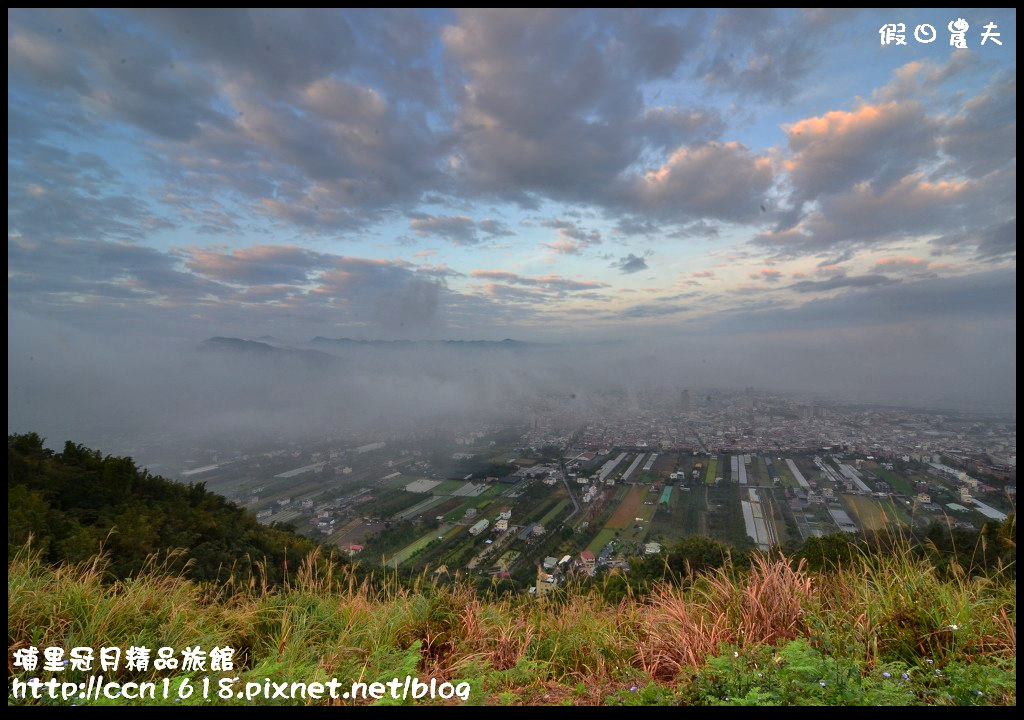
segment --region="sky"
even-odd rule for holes
[[[75,334],[102,342],[268,336],[296,344],[313,337],[518,340],[550,343],[669,340],[716,366],[736,362],[768,368],[734,373],[738,382],[837,384],[856,394],[872,387],[1015,403],[1016,14],[1014,10],[940,10],[526,11],[8,10],[8,256],[9,354]],[[883,44],[882,27],[903,23],[905,44]],[[951,46],[949,23],[966,20],[965,50]],[[918,42],[915,27],[933,26],[934,42]]]

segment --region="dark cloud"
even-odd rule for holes
[[[694,44],[702,22],[693,16],[685,26],[661,21],[656,14],[631,12],[499,11],[460,11],[457,23],[444,29],[445,49],[461,72],[462,83],[454,89],[459,105],[455,126],[458,141],[453,153],[458,174],[470,190],[488,192],[523,203],[532,195],[605,204],[618,201],[609,181],[624,175],[646,149],[675,149],[683,142],[701,142],[718,137],[725,125],[714,110],[668,106],[645,107],[641,85],[672,74]]]
[[[1015,164],[1016,138],[1016,69],[1003,74],[976,96],[966,102],[962,113],[949,120],[945,127],[941,144],[943,150],[951,159],[950,172],[979,177],[995,170]]]
[[[843,275],[834,277],[824,281],[816,281],[804,280],[791,285],[787,288],[801,293],[824,292],[842,288],[861,288],[892,284],[900,281],[889,277],[875,274],[876,275],[848,276]]]
[[[626,274],[630,274],[648,269],[648,265],[643,257],[639,257],[631,253],[623,257],[611,264],[611,267],[615,268]]]
[[[853,327],[920,322],[928,322],[947,329],[950,323],[965,323],[982,320],[1006,321],[1015,318],[1015,270],[998,270],[945,278],[927,278],[900,282],[878,276],[862,276],[869,279],[839,278],[803,287],[809,292],[847,287],[851,290],[833,297],[813,299],[794,308],[777,309],[767,312],[748,311],[716,322],[717,332],[784,331],[810,331],[824,328]],[[814,285],[829,285],[825,289]]]
[[[1000,224],[981,234],[981,238],[977,246],[977,254],[980,259],[1002,259],[1016,254],[1016,222],[1015,218],[1007,222]]]
[[[497,282],[541,288],[546,291],[561,294],[583,291],[589,291],[605,287],[607,284],[595,281],[580,281],[555,275],[525,276],[506,271],[496,270],[478,270],[471,271],[470,275],[475,278],[490,280]]]
[[[579,254],[584,250],[594,245],[600,244],[602,240],[601,232],[594,230],[587,230],[579,226],[576,222],[562,219],[555,219],[542,222],[543,225],[559,230],[559,238],[545,246],[561,254]]]
[[[483,232],[493,237],[498,237],[513,236],[514,232],[509,229],[505,224],[497,220],[491,219],[486,219],[478,223],[478,228]]]
[[[410,222],[410,227],[420,235],[437,235],[460,245],[468,245],[475,244],[478,240],[476,223],[470,217],[460,216],[435,216],[418,214]]]
[[[796,95],[802,87],[802,82],[812,69],[818,53],[815,47],[815,34],[801,22],[795,22],[782,18],[775,10],[746,8],[719,13],[714,23],[712,38],[696,71],[697,76],[720,91],[739,92],[767,100],[786,102]]]
[[[632,306],[618,315],[622,317],[635,319],[654,318],[674,315],[686,312],[690,310],[690,306],[674,304],[661,303],[657,304],[645,304]]]

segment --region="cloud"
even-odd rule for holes
[[[934,92],[945,82],[970,70],[978,65],[979,59],[976,54],[953,52],[947,61],[941,64],[926,60],[916,60],[909,62],[895,70],[889,83],[873,94],[882,101],[898,101],[912,99],[922,94]]]
[[[310,273],[331,267],[331,257],[297,247],[279,246],[260,246],[236,250],[229,253],[192,247],[188,252],[187,267],[195,273],[223,283],[245,285],[303,284],[310,280]]]
[[[818,53],[814,45],[815,34],[801,21],[781,18],[773,9],[747,9],[719,12],[714,23],[711,43],[707,44],[705,54],[694,73],[709,85],[721,91],[735,92],[771,101],[787,102],[800,92],[803,80],[813,68]]]
[[[540,288],[549,292],[554,292],[560,294],[582,291],[589,291],[609,286],[605,283],[589,280],[579,281],[557,275],[525,276],[509,271],[476,269],[470,272],[471,277],[491,280],[497,282]]]
[[[543,224],[548,227],[559,229],[559,236],[557,240],[550,243],[546,243],[545,246],[559,253],[566,254],[579,254],[584,250],[594,245],[600,244],[602,239],[600,231],[594,230],[586,230],[580,227],[574,222],[561,219],[547,220]]]
[[[771,283],[778,282],[782,276],[782,272],[772,268],[763,268],[757,272],[749,275],[750,279],[756,280],[760,280]]]
[[[557,10],[459,11],[457,22],[443,29],[445,51],[460,71],[461,84],[453,85],[459,107],[454,124],[456,142],[448,161],[469,192],[491,194],[526,205],[534,205],[536,196],[610,206],[629,201],[611,190],[616,179],[626,181],[631,167],[651,152],[655,158],[684,144],[715,140],[725,128],[717,110],[693,106],[658,105],[647,107],[640,89],[644,83],[671,76],[697,42],[702,21],[695,15],[683,23],[666,22],[655,13],[604,11],[598,14]],[[564,240],[556,246],[561,252],[577,252],[581,249]]]
[[[816,281],[804,280],[791,285],[787,288],[800,293],[823,292],[844,288],[862,288],[893,284],[900,281],[889,277],[875,274],[876,275],[848,276],[843,275],[834,277],[824,281]]]
[[[977,247],[977,257],[987,260],[1004,258],[1016,254],[1016,220],[1015,218],[996,226],[983,233]]]
[[[928,269],[929,263],[921,258],[911,257],[886,257],[877,260],[874,265],[874,269],[878,272],[889,272],[912,271],[920,272]]]
[[[445,238],[459,245],[469,245],[474,244],[478,241],[476,224],[471,218],[463,216],[434,216],[422,214],[414,217],[410,222],[410,227],[422,236],[435,235]]]
[[[1015,167],[1016,133],[1016,76],[1013,70],[1003,73],[979,94],[965,103],[963,112],[950,119],[945,127],[941,143],[942,150],[951,158],[949,172],[966,174],[971,177],[980,177],[1004,167]]]
[[[625,274],[630,274],[648,269],[648,265],[643,257],[639,257],[631,253],[610,264],[612,268],[616,268]]]
[[[690,310],[689,306],[677,304],[645,304],[633,306],[623,311],[619,314],[621,317],[637,319],[654,318],[669,316],[686,312]]]
[[[766,157],[757,155],[738,142],[719,143],[714,142],[704,145],[680,148],[659,168],[634,179],[621,189],[623,198],[663,217],[679,219],[699,217],[739,222],[751,221],[758,217],[760,205],[773,182],[772,162]]]
[[[878,191],[883,191],[935,156],[938,149],[936,121],[927,116],[922,105],[914,101],[865,104],[852,111],[833,111],[821,116],[806,118],[790,125],[786,129],[791,158],[786,164],[789,180],[797,190],[799,202],[821,195],[846,191],[857,183],[868,182]]]

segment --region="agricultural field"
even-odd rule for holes
[[[539,521],[541,525],[547,528],[552,526],[552,521],[566,510],[566,508],[572,503],[568,498],[561,501],[545,515]]]
[[[629,491],[605,526],[614,529],[623,529],[636,523],[635,517],[643,517],[642,509],[653,510],[652,506],[644,506],[643,502],[647,496],[647,488],[643,486],[633,486]]]
[[[393,568],[398,568],[399,566],[421,550],[425,548],[432,542],[436,542],[442,531],[432,530],[390,557],[386,563],[386,567]]]
[[[465,484],[465,482],[461,480],[445,480],[432,489],[430,492],[436,495],[451,495],[462,488]]]
[[[717,458],[711,458],[707,460],[706,481],[707,484],[713,484],[717,475]]]
[[[915,494],[913,484],[901,475],[892,471],[886,469],[879,466],[871,469],[871,472],[879,479],[888,483],[892,489],[894,493],[910,496]]]
[[[774,467],[778,475],[783,488],[798,488],[799,484],[789,469],[788,465],[785,461],[785,459],[776,459],[773,464]]]
[[[615,538],[616,530],[606,527],[599,532],[586,548],[596,555],[610,542]]]
[[[881,505],[876,499],[864,496],[844,494],[841,498],[843,504],[849,515],[857,521],[863,531],[879,531],[891,524],[891,519],[883,509]]]
[[[704,509],[704,487],[699,487],[695,489],[684,489],[674,488],[667,507],[658,503],[650,528],[649,538],[669,545],[688,536],[701,534],[701,515]]]

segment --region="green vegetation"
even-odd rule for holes
[[[107,572],[119,580],[139,572],[153,555],[181,547],[188,551],[174,556],[186,577],[196,580],[247,583],[254,581],[280,583],[289,567],[296,568],[317,545],[286,527],[267,527],[259,524],[254,517],[198,484],[179,484],[138,469],[131,458],[107,456],[68,441],[61,454],[45,449],[41,438],[35,434],[8,436],[8,558],[30,539],[41,560],[48,563],[85,561],[101,551],[108,553]]]
[[[707,463],[706,483],[711,484],[715,482],[716,475],[717,471],[717,460],[714,458],[710,458]]]

